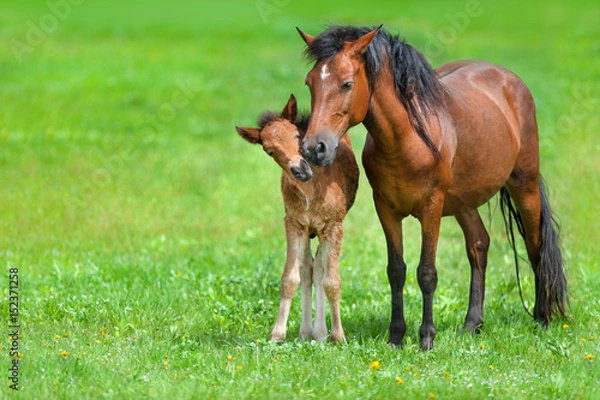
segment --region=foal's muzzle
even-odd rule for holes
[[[311,179],[313,174],[309,164],[306,160],[300,159],[299,163],[290,167],[290,171],[294,177],[302,182],[305,182]]]

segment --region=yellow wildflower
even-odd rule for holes
[[[591,360],[595,359],[595,356],[589,353],[587,354],[586,354],[584,358],[587,360]]]
[[[397,383],[402,384],[403,384],[403,379],[400,377],[398,376],[395,378]]]
[[[445,378],[449,378],[449,372],[448,371],[444,371],[443,374],[445,377]]]
[[[106,333],[105,332],[101,327],[99,331],[101,335],[101,336],[105,338],[106,337]]]
[[[55,335],[55,339],[58,340],[62,337],[59,335]]]
[[[586,339],[584,338],[582,338],[581,341],[582,343],[586,343]]]
[[[238,365],[236,367],[237,370],[241,370],[244,368],[242,366]]]
[[[489,365],[489,369],[492,371],[495,369],[493,365]]]
[[[380,365],[379,361],[376,360],[372,362],[370,366],[370,369],[373,370],[381,369],[381,365]]]
[[[70,354],[66,351],[61,351],[59,354],[61,356],[66,357]]]
[[[416,370],[413,374],[415,377],[419,375],[419,372],[417,371]]]
[[[434,397],[435,399],[435,394],[434,393],[430,393],[429,398],[433,399]]]
[[[562,325],[563,329],[568,329],[569,327],[569,325],[565,323],[565,324]]]

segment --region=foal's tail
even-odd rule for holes
[[[564,268],[558,232],[559,226],[553,216],[547,197],[544,183],[540,175],[538,183],[541,213],[540,220],[540,242],[539,257],[537,265],[532,265],[535,276],[536,298],[533,317],[544,326],[548,324],[554,315],[566,317],[567,291],[567,282],[564,272]],[[513,249],[516,265],[517,281],[522,302],[527,312],[531,315],[525,306],[521,289],[519,271],[518,258],[514,234],[514,225],[516,225],[521,236],[526,240],[525,228],[520,214],[513,204],[507,189],[503,187],[500,192],[500,204],[510,245]]]

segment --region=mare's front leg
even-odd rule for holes
[[[339,274],[338,262],[340,254],[343,235],[343,229],[341,221],[331,224],[321,235],[319,249],[316,258],[315,268],[318,277],[315,281],[316,291],[316,307],[314,337],[318,340],[326,339],[327,333],[327,328],[325,322],[325,306],[324,297],[326,296],[330,305],[331,327],[331,341],[336,342],[346,342],[341,320],[340,306],[341,280]]]
[[[271,334],[271,341],[285,340],[286,334],[286,327],[292,299],[301,280],[303,284],[302,296],[303,298],[302,306],[302,323],[300,329],[300,335],[310,337],[311,327],[311,305],[312,269],[312,257],[310,251],[310,240],[306,231],[288,217],[286,215],[285,222],[287,245],[287,255],[285,267],[281,279],[280,305],[277,320],[274,328]],[[305,299],[308,298],[308,312],[305,308]],[[305,288],[308,283],[308,290]]]
[[[387,273],[391,291],[392,305],[391,320],[389,329],[390,333],[389,342],[390,345],[401,345],[406,329],[406,325],[403,308],[403,289],[406,277],[406,265],[403,259],[402,224],[403,215],[399,215],[389,208],[385,202],[374,195],[374,200],[378,216],[382,225],[385,235],[388,253],[388,258]]]
[[[420,342],[422,350],[432,350],[436,334],[436,330],[433,320],[433,299],[438,280],[435,262],[437,246],[444,200],[443,194],[434,194],[420,212],[418,218],[421,224],[422,244],[420,261],[417,271],[418,282],[423,296],[423,304],[422,323],[420,329]]]

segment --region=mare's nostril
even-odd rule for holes
[[[317,155],[321,156],[325,154],[323,153],[326,153],[326,146],[324,142],[318,142],[316,149]]]

